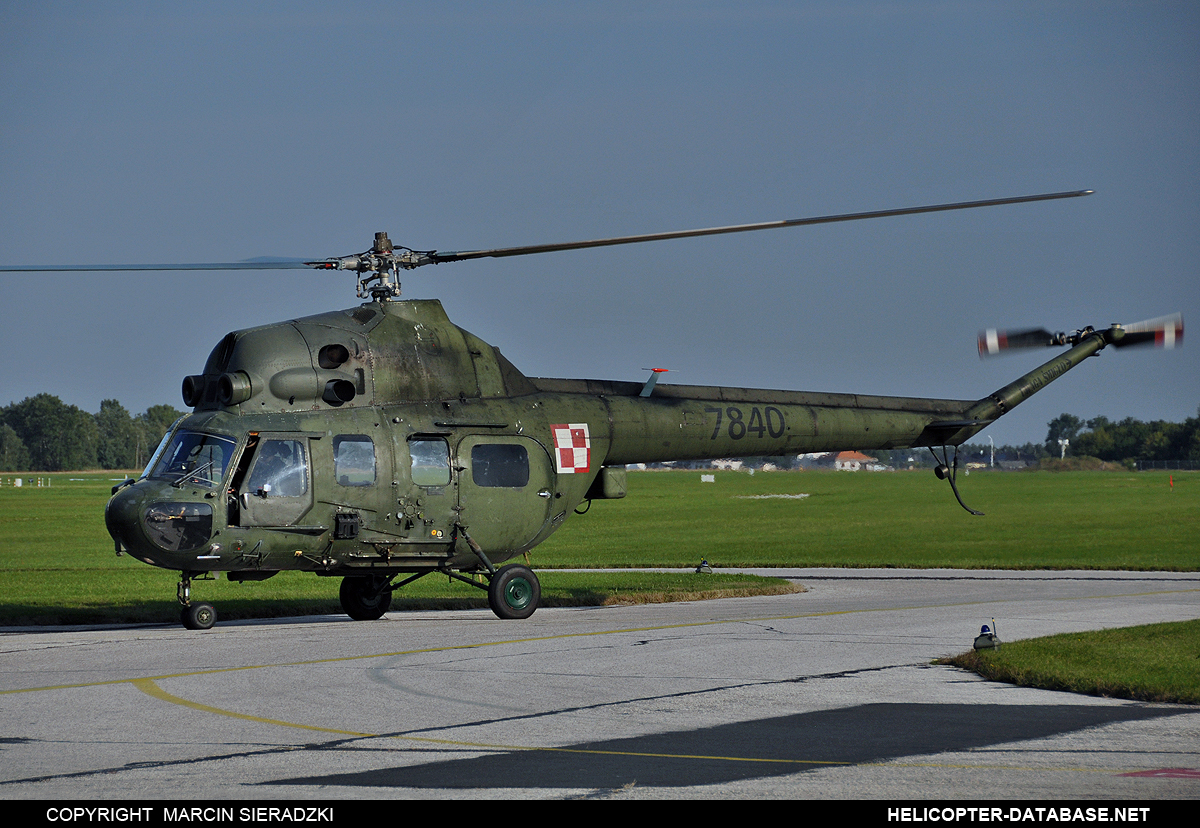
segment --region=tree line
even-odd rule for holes
[[[82,469],[141,469],[171,424],[184,413],[168,405],[153,406],[135,417],[116,400],[103,400],[98,413],[88,413],[49,394],[40,394],[0,409],[0,471],[58,471]]]
[[[1049,455],[1059,457],[1063,452],[1058,440],[1068,440],[1065,456],[1092,457],[1111,462],[1132,461],[1200,461],[1200,409],[1197,416],[1188,418],[1182,423],[1174,423],[1160,420],[1145,422],[1130,417],[1114,422],[1103,416],[1086,420],[1066,412],[1050,422],[1045,448]]]

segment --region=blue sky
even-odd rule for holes
[[[1193,3],[1038,2],[913,2],[572,3],[7,3],[0,5],[0,204],[0,264],[235,261],[263,255],[322,257],[360,252],[378,229],[416,249],[464,250],[1088,188],[1096,195],[1051,203],[438,266],[405,275],[405,296],[441,298],[453,320],[495,345],[528,375],[642,379],[644,366],[671,367],[667,382],[974,399],[985,396],[1052,354],[979,361],[974,340],[980,328],[1035,325],[1064,329],[1180,313],[1200,321],[1200,7]],[[346,274],[285,272],[56,275],[0,274],[1,405],[44,390],[92,412],[111,396],[136,412],[163,402],[182,407],[179,386],[227,331],[354,305],[353,278]],[[983,434],[999,443],[1040,441],[1057,414],[1183,420],[1200,406],[1200,349],[1187,343],[1177,351],[1106,351],[1025,403]]]

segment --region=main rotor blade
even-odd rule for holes
[[[780,228],[966,209],[1078,197],[1093,194],[1092,190],[1073,191],[835,215],[598,239],[563,243],[456,252],[411,251],[400,257],[391,256],[392,250],[368,252],[378,253],[384,263],[409,269],[423,265],[490,257],[497,258],[541,253]],[[352,256],[342,260],[330,259],[319,261],[281,260],[252,260],[239,262],[187,264],[183,263],[95,265],[62,266],[58,265],[0,266],[0,272],[88,272],[111,271],[185,271],[299,269],[307,268],[360,270],[373,269]]]
[[[70,265],[0,266],[0,272],[90,272],[113,271],[194,271],[237,270],[296,269],[305,269],[309,266],[302,261],[248,261],[240,262],[179,264],[181,263],[157,264]]]
[[[496,258],[559,251],[741,232],[927,213],[1078,197],[1093,194],[1092,189],[1005,198],[854,213],[688,230],[626,236],[573,242],[458,252],[434,252],[427,255],[430,263],[438,263],[490,257]]]

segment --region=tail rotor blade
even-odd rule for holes
[[[1090,326],[1068,333],[1061,332],[1053,333],[1043,328],[1005,330],[989,329],[979,334],[978,349],[981,357],[993,356],[1009,350],[1074,345],[1091,336],[1100,336],[1106,345],[1117,347],[1136,346],[1154,346],[1164,348],[1173,348],[1183,343],[1183,322],[1181,314],[1177,313],[1127,325],[1115,323],[1108,328],[1098,330]]]
[[[1181,313],[1160,317],[1128,325],[1113,325],[1110,332],[1111,343],[1116,347],[1148,345],[1170,349],[1182,344],[1183,336],[1183,322]]]
[[[1043,328],[1008,330],[989,329],[979,334],[978,345],[980,357],[993,356],[1012,349],[1051,347],[1062,344],[1061,335],[1057,335]]]

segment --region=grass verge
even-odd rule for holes
[[[1091,632],[1070,633],[1003,644],[999,650],[971,651],[936,663],[954,665],[977,673],[985,678],[1030,687],[1152,702],[1200,704],[1200,620],[1194,620]]]
[[[46,571],[0,572],[0,584],[6,597],[0,604],[0,626],[18,626],[106,623],[175,623],[179,617],[179,604],[173,599],[177,574],[133,563],[127,569],[105,572],[103,593],[88,588],[64,593],[61,583],[48,585]],[[685,601],[802,592],[803,588],[782,579],[745,575],[621,572],[561,572],[539,571],[543,607],[584,606]],[[192,599],[216,604],[220,620],[335,614],[343,613],[337,595],[340,578],[319,578],[307,573],[284,572],[264,582],[240,584],[224,580],[193,580]],[[488,608],[486,592],[438,575],[429,575],[396,592],[391,609],[399,611]]]

